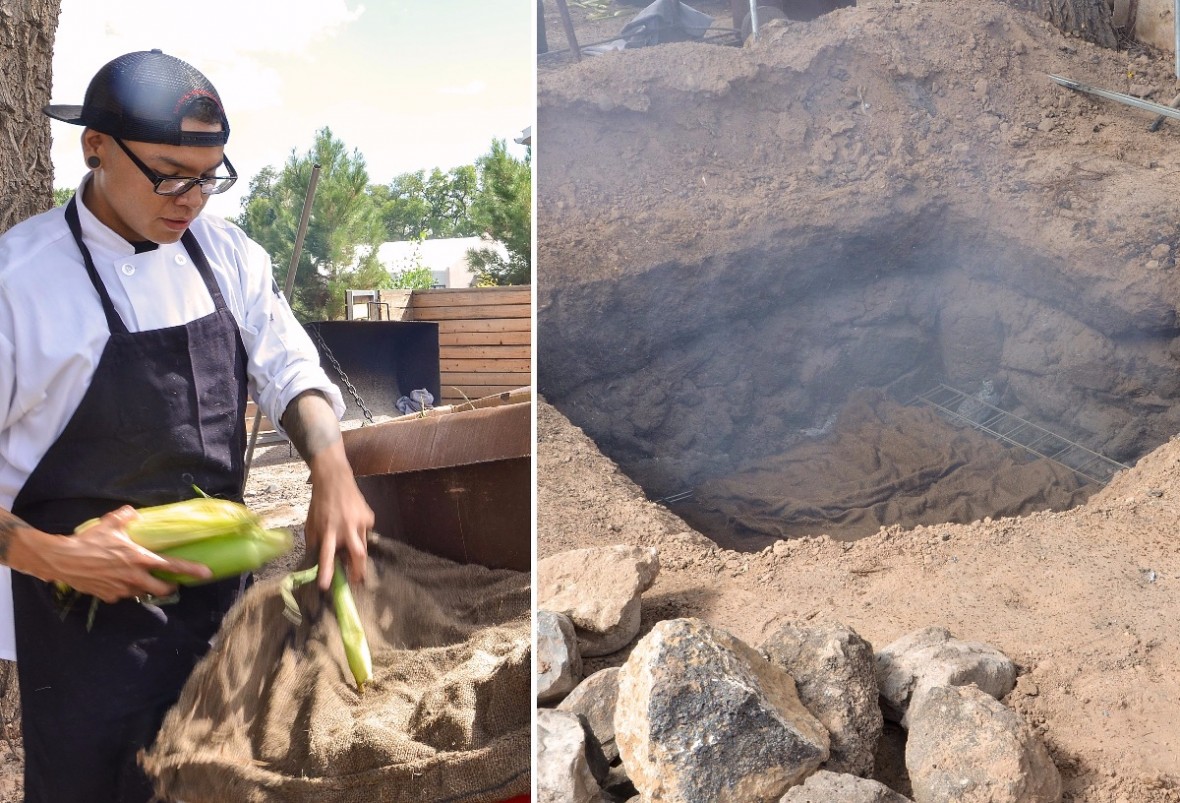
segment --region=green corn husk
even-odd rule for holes
[[[129,522],[124,529],[129,538],[138,545],[157,553],[176,547],[209,538],[237,535],[251,528],[259,528],[258,516],[240,503],[209,497],[199,497],[183,501],[139,509],[137,518]],[[83,523],[76,528],[75,533],[99,522],[97,518]]]
[[[212,577],[205,579],[160,570],[152,571],[153,575],[167,582],[188,586],[197,585],[230,577],[259,568],[264,564],[288,552],[293,544],[293,535],[285,528],[266,530],[256,525],[233,534],[210,537],[156,552],[163,557],[178,558],[205,565],[212,571]]]
[[[365,684],[372,679],[372,659],[364,629],[341,562],[337,559],[330,590],[347,662],[358,688],[358,692],[363,694]],[[318,565],[304,570],[288,574],[280,583],[280,594],[284,602],[284,616],[296,626],[302,623],[302,613],[294,596],[294,590],[305,584],[313,582],[318,578]]]
[[[366,636],[341,562],[337,560],[330,586],[336,615],[342,638],[347,661],[357,685],[359,693],[363,693],[365,684],[372,679],[372,660]]]

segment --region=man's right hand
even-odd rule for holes
[[[151,571],[160,570],[207,579],[212,575],[208,567],[189,561],[164,557],[135,544],[126,534],[125,526],[139,515],[132,507],[124,506],[101,517],[98,522],[69,537],[48,534],[27,526],[15,530],[8,545],[8,566],[44,580],[64,583],[79,592],[92,595],[108,603],[146,595],[165,596],[172,594],[176,587],[153,576]]]

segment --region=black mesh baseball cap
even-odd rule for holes
[[[42,110],[48,116],[65,122],[84,126],[121,139],[171,145],[218,146],[227,143],[230,128],[221,102],[215,89],[205,76],[186,62],[157,50],[127,53],[105,64],[93,78],[86,92],[83,105],[47,105]],[[222,130],[218,132],[182,131],[181,124],[194,103],[201,98],[212,100],[219,112]]]

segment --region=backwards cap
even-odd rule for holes
[[[46,105],[42,111],[48,116],[65,122],[84,126],[121,139],[159,144],[193,146],[216,146],[226,144],[229,134],[229,124],[217,92],[205,76],[186,62],[156,50],[127,53],[105,64],[93,78],[86,92],[83,105]],[[212,100],[219,112],[222,130],[218,132],[182,131],[181,125],[186,113],[200,97]]]

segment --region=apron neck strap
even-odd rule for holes
[[[212,268],[203,250],[191,230],[186,230],[182,236],[181,243],[193,261],[210,295],[216,310],[220,311],[228,309],[214,276]]]
[[[77,205],[77,194],[67,204],[65,215],[66,220],[73,238],[81,253],[88,274],[99,296],[111,334],[128,334],[128,329],[118,314],[104,285],[99,276],[90,252],[83,239]]]

